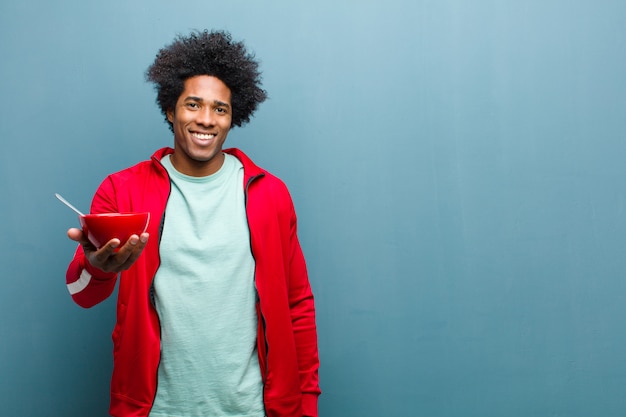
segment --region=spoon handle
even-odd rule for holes
[[[61,196],[60,194],[56,193],[55,194],[56,198],[58,199],[67,206],[75,212],[81,216],[83,216],[85,215],[81,212],[70,203]]]

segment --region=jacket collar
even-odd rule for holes
[[[266,171],[256,165],[244,152],[237,148],[223,149],[224,152],[234,156],[240,160],[244,168],[245,173],[247,178],[254,177],[261,175],[265,175]]]

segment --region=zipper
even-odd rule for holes
[[[153,158],[160,166],[165,174],[168,180],[169,184],[169,188],[167,197],[165,201],[165,206],[160,221],[158,229],[158,233],[157,250],[159,260],[159,264],[157,267],[157,271],[160,266],[161,260],[159,247],[161,242],[166,214],[167,204],[171,195],[171,191],[172,187],[171,183],[171,179],[167,171],[160,161],[155,158]],[[152,277],[149,290],[149,298],[152,305],[156,313],[156,307],[154,295],[154,277]],[[158,312],[157,315],[158,318]]]
[[[266,323],[261,306],[261,302],[256,280],[256,261],[254,251],[252,245],[252,235],[249,220],[247,213],[247,208],[249,193],[249,187],[254,181],[264,176],[264,172],[249,178],[244,187],[244,203],[246,210],[246,221],[248,225],[250,251],[252,256],[255,261],[254,282],[256,293],[256,307],[258,319],[259,322],[257,331],[261,333],[262,337],[262,343],[257,342],[257,349],[260,349],[259,356],[263,386],[265,391],[268,371],[268,360],[269,346],[266,335]]]

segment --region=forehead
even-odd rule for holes
[[[191,98],[207,101],[214,101],[216,100],[230,103],[231,97],[231,90],[218,78],[213,76],[203,75],[191,77],[184,81],[184,89],[179,99],[184,100]]]

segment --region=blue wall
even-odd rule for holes
[[[265,85],[271,97],[248,126],[232,131],[229,144],[243,148],[260,164],[282,177],[290,185],[300,220],[300,233],[317,299],[322,382],[321,415],[325,417],[626,416],[626,255],[626,3],[620,0],[502,1],[427,0],[276,2],[140,1],[110,0],[105,2],[24,0],[0,2],[0,171],[0,259],[3,275],[0,297],[0,400],[3,416],[106,416],[111,358],[110,332],[114,321],[114,299],[88,311],[73,305],[64,284],[64,271],[75,247],[64,235],[77,219],[52,196],[57,191],[85,210],[95,189],[105,175],[148,157],[154,149],[173,143],[142,74],[160,47],[193,28],[227,29],[246,42],[262,61]]]

